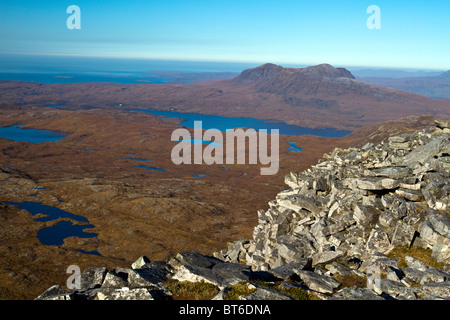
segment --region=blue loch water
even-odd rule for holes
[[[86,224],[76,225],[69,221],[61,221],[51,227],[44,228],[38,231],[37,237],[40,242],[45,245],[62,245],[65,238],[73,236],[83,238],[92,238],[97,236],[97,234],[84,232],[84,229],[89,228],[94,228],[94,225],[90,224]],[[33,216],[41,213],[47,215],[46,217],[40,217],[35,219],[35,221],[45,222],[63,218],[67,218],[84,223],[88,223],[88,219],[82,216],[71,213],[52,206],[45,205],[39,202],[32,202],[26,201],[21,203],[17,202],[4,201],[4,203],[17,206],[30,212]]]
[[[142,165],[142,166],[135,165],[134,167],[136,167],[145,169],[153,171],[159,171],[166,172],[166,170],[160,168],[145,166]]]
[[[68,135],[57,131],[42,130],[27,128],[21,128],[26,124],[19,124],[15,125],[6,127],[0,127],[0,137],[11,140],[18,141],[34,143],[49,142],[59,141]]]
[[[301,148],[294,144],[296,143],[293,142],[288,142],[290,146],[289,146],[288,150],[291,152],[302,152],[302,148]]]
[[[60,221],[55,225],[51,227],[44,228],[38,231],[37,236],[40,242],[45,245],[62,245],[65,238],[73,236],[83,238],[93,238],[97,236],[97,233],[90,233],[84,232],[84,229],[89,228],[94,228],[94,225],[91,224],[87,225],[76,225],[69,221]]]
[[[351,131],[334,129],[335,128],[314,129],[287,124],[283,122],[267,120],[263,120],[252,118],[237,118],[221,116],[200,114],[196,113],[185,113],[173,111],[165,111],[141,109],[129,109],[135,111],[144,112],[167,118],[176,118],[182,120],[177,124],[190,128],[194,128],[194,121],[202,121],[202,129],[217,129],[225,133],[227,129],[244,128],[251,128],[256,130],[267,129],[267,133],[270,133],[272,129],[278,129],[280,135],[289,135],[294,136],[309,135],[313,135],[325,137],[342,137],[351,133]]]
[[[143,158],[139,158],[127,157],[120,157],[121,159],[132,160],[130,161],[145,162],[151,162],[152,160],[147,159]]]

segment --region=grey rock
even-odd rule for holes
[[[65,293],[66,294],[61,294],[51,295],[38,300],[51,300],[56,301],[63,300],[67,301],[68,300],[73,300],[73,294]]]
[[[409,134],[403,134],[394,136],[388,138],[388,143],[402,143],[407,142],[411,140],[411,135]]]
[[[279,242],[274,245],[274,252],[276,252],[282,261],[276,265],[272,266],[273,267],[280,266],[287,263],[296,261],[300,258],[306,257],[311,255],[311,253],[315,251],[314,247],[311,245],[311,241],[306,237],[283,236],[278,238]]]
[[[355,286],[353,287],[347,287],[340,290],[335,293],[331,299],[332,300],[384,300],[384,298],[383,298],[371,290],[369,289]]]
[[[132,269],[139,269],[147,263],[149,263],[151,262],[149,258],[145,256],[140,256],[132,265]]]
[[[112,288],[108,290],[103,290],[98,292],[96,298],[98,300],[154,300],[154,299],[150,291],[146,288],[133,288],[124,287],[120,288]]]
[[[395,199],[394,199],[390,207],[390,210],[394,217],[398,219],[401,219],[407,216],[408,212],[407,210],[407,206],[405,200],[401,198],[397,198]]]
[[[317,291],[321,293],[325,293],[332,294],[334,290],[339,287],[340,283],[332,278],[327,276],[321,275],[311,271],[303,270],[295,270],[295,272],[299,277],[305,284],[306,286],[312,290]]]
[[[407,224],[400,220],[398,220],[396,225],[395,230],[392,237],[392,247],[405,246],[410,247],[412,241],[415,234],[415,228],[410,225]]]
[[[128,283],[127,278],[122,275],[120,275],[113,271],[108,271],[101,286],[101,287],[106,288],[115,288],[128,287]]]
[[[367,176],[369,176],[386,177],[392,179],[402,179],[407,177],[411,175],[412,171],[410,168],[406,167],[390,166],[391,167],[376,168],[364,171]]]
[[[214,271],[214,269],[205,268],[194,266],[181,266],[172,278],[173,279],[180,281],[199,282],[202,281],[216,285],[219,289],[223,289],[226,287],[231,286],[243,280],[248,280],[250,276],[249,272],[250,268],[246,266],[239,267],[238,265],[233,264],[223,264],[220,266],[216,265],[217,267]],[[234,273],[230,270],[239,271]]]
[[[131,287],[148,287],[163,288],[165,283],[170,276],[174,274],[168,270],[168,268],[164,266],[158,266],[160,267],[134,269],[129,272],[128,277],[128,281]]]
[[[35,300],[49,300],[50,297],[57,296],[64,296],[65,298],[66,292],[58,285],[53,285],[42,293],[42,294],[35,298]]]
[[[214,257],[208,256],[203,255],[195,252],[183,252],[176,255],[175,260],[168,261],[172,267],[176,268],[180,265],[191,266],[206,268],[211,268],[217,263],[223,262],[221,260]]]
[[[420,284],[422,279],[424,275],[424,271],[419,269],[408,267],[401,269],[403,273],[405,276],[405,278],[417,284]]]
[[[272,274],[276,277],[286,280],[290,280],[296,274],[294,270],[311,270],[312,266],[312,259],[310,258],[299,258],[298,260],[283,265],[269,270],[268,272]]]
[[[222,289],[226,286],[218,286],[222,283],[222,279],[215,274],[212,270],[208,268],[204,268],[193,266],[182,265],[177,271],[172,278],[172,279],[180,281],[199,282],[203,281],[211,284],[216,285]],[[240,281],[236,281],[236,283],[238,282]]]
[[[344,256],[344,252],[338,251],[322,251],[324,252],[319,252],[314,254],[312,257],[312,265],[314,266],[327,263],[334,261],[340,257]]]
[[[408,200],[413,201],[420,201],[424,200],[424,197],[421,191],[419,190],[415,190],[400,188],[396,190],[395,189],[395,193],[400,196]]]
[[[435,283],[443,282],[446,281],[450,281],[450,274],[442,270],[436,269],[434,268],[430,268],[423,271],[423,276],[420,281],[420,284]]]
[[[389,270],[401,270],[398,266],[398,262],[399,258],[390,258],[383,254],[378,252],[373,252],[370,257],[362,263],[359,269],[359,271],[363,272],[367,272],[368,269],[378,269],[380,273],[381,272],[386,272]]]
[[[379,221],[378,221],[381,226],[388,229],[394,228],[397,223],[398,219],[398,218],[395,217],[390,210],[386,210],[382,212],[379,217]]]
[[[231,279],[235,278],[241,281],[243,280],[247,281],[251,279],[252,273],[251,267],[245,265],[234,263],[223,262],[221,263],[217,263],[211,270],[220,277],[224,279]]]
[[[416,269],[422,271],[424,271],[430,268],[430,266],[420,260],[410,256],[405,256],[405,261],[408,266],[408,267]]]
[[[450,296],[450,281],[444,281],[446,282],[424,284],[421,289],[425,299],[432,299],[437,297],[442,298],[448,299]]]
[[[439,234],[447,238],[450,238],[450,219],[446,217],[443,215],[432,215],[428,220],[429,223],[432,228]]]
[[[321,209],[321,205],[314,199],[313,198],[301,195],[296,195],[288,197],[286,199],[278,201],[279,205],[289,208],[297,212],[301,209],[305,209],[309,211],[314,214],[318,214],[319,213]]]
[[[374,228],[371,232],[369,238],[368,238],[366,247],[369,252],[380,252],[384,253],[385,252],[389,249],[390,245],[389,237],[388,234],[379,228]]]
[[[350,276],[355,274],[358,275],[364,275],[364,274],[358,271],[347,266],[337,262],[333,262],[332,264],[328,266],[329,270],[329,271],[332,275],[334,274],[338,274],[342,276]]]
[[[441,137],[439,137],[432,140],[428,143],[424,145],[418,147],[406,155],[403,160],[405,164],[411,165],[417,162],[423,165],[435,156],[439,155],[440,151],[448,141]]]
[[[250,284],[249,287],[255,289],[255,291],[254,292],[248,295],[243,296],[239,296],[240,300],[295,300],[294,298],[286,294],[276,290],[263,286],[255,284]]]
[[[436,126],[441,129],[450,129],[450,120],[435,120]]]
[[[375,281],[375,285],[373,286],[373,290],[380,295],[384,293],[388,294],[391,296],[396,297],[394,296],[405,294],[407,291],[407,287],[403,284],[401,282],[380,278],[382,279],[377,279],[377,281]]]
[[[366,190],[379,190],[394,189],[398,187],[399,185],[399,181],[394,179],[386,178],[380,178],[367,177],[363,178],[360,178],[355,180],[356,184],[359,189]]]
[[[443,236],[436,232],[429,221],[425,221],[420,224],[418,231],[420,233],[420,237],[424,240],[432,247],[437,244],[441,244],[446,245],[449,243],[449,238]]]
[[[90,288],[100,287],[102,284],[104,279],[107,272],[107,269],[103,267],[100,268],[96,267],[88,267],[84,269],[84,270],[81,274],[80,284],[81,286],[80,290],[86,290]]]
[[[439,262],[448,262],[450,258],[450,245],[441,243],[437,243],[433,245],[432,250],[432,258]],[[448,238],[446,240],[447,244],[448,242]]]
[[[374,227],[381,213],[379,210],[372,206],[365,206],[360,204],[356,204],[354,211],[353,217],[358,224],[366,228],[369,228]]]

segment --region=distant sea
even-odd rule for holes
[[[0,80],[34,81],[48,84],[53,83],[107,82],[122,83],[164,83],[174,77],[171,73],[157,72],[164,71],[191,73],[211,73],[240,72],[246,69],[255,67],[260,64],[242,63],[218,62],[174,61],[135,59],[105,58],[83,57],[55,56],[0,55]]]

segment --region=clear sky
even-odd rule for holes
[[[121,57],[186,60],[251,62],[310,65],[322,63],[329,63],[336,66],[365,66],[449,70],[450,66],[450,1],[373,0],[368,1],[354,0],[239,0],[169,0],[147,1],[113,0],[44,0],[1,0],[0,5],[0,53]],[[65,10],[71,5],[78,5],[81,10],[81,30],[69,30],[65,24],[70,15]],[[381,29],[370,30],[365,23],[371,15],[365,11],[371,5],[377,5],[381,10]]]

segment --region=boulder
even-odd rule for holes
[[[332,278],[324,275],[320,275],[314,272],[305,270],[299,270],[295,269],[295,272],[298,276],[305,284],[309,289],[320,292],[321,293],[332,294],[335,288],[339,287],[340,283]]]
[[[256,290],[254,292],[248,295],[239,296],[240,300],[295,300],[294,298],[286,294],[268,287],[263,286],[256,284],[251,284],[249,285],[250,289]]]
[[[101,286],[101,287],[106,288],[115,288],[128,287],[129,285],[127,280],[127,276],[122,275],[124,274],[119,274],[113,271],[108,271],[105,276],[104,280]]]
[[[133,288],[123,287],[121,288],[116,288],[108,290],[98,291],[96,298],[98,300],[154,300],[153,296],[148,289],[144,288]]]
[[[132,269],[139,269],[147,263],[149,263],[151,262],[149,258],[145,256],[141,256],[131,265]]]
[[[63,300],[67,300],[65,299],[66,295],[67,295],[65,291],[58,285],[53,285],[42,293],[42,294],[35,298],[35,300],[49,300],[49,297],[56,297],[54,296],[60,297],[64,297],[64,299],[60,299]]]
[[[310,258],[299,258],[297,260],[269,270],[268,272],[279,278],[286,280],[290,280],[296,274],[294,270],[311,270],[312,266],[312,259]]]
[[[354,211],[353,217],[357,223],[361,226],[365,228],[371,228],[375,226],[381,213],[379,210],[372,206],[367,206],[359,204],[356,204]]]
[[[82,272],[81,276],[81,280],[80,282],[81,286],[80,290],[86,290],[92,288],[100,287],[103,283],[107,272],[107,269],[103,267],[100,268],[96,267],[88,267]]]
[[[383,298],[370,289],[355,286],[353,287],[347,287],[340,290],[335,293],[331,299],[332,300],[384,300]]]

